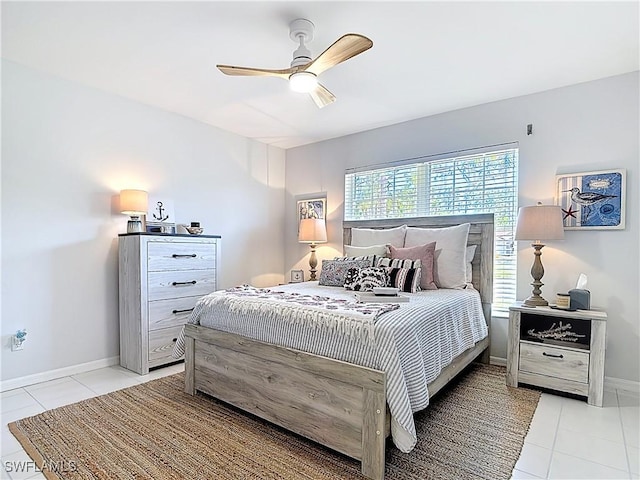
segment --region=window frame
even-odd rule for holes
[[[517,266],[517,252],[515,246],[515,230],[518,206],[519,144],[515,142],[467,150],[415,158],[384,164],[345,170],[345,196],[343,215],[345,221],[359,220],[396,219],[430,216],[481,213],[495,213],[493,317],[508,317],[508,308],[516,298]],[[368,210],[355,211],[357,200],[353,200],[358,188],[371,194],[370,198],[360,198],[360,205],[370,204]],[[414,195],[413,202],[414,208],[408,208],[398,198],[403,188]],[[433,206],[434,198],[441,203],[441,207]],[[463,169],[470,169],[467,179]],[[480,197],[482,208],[476,208]],[[506,167],[500,171],[501,160]],[[478,161],[482,161],[482,168],[478,169]],[[438,171],[434,170],[440,166],[446,167]],[[481,184],[481,193],[476,189]],[[496,195],[500,190],[504,195]]]

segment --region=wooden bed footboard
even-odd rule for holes
[[[386,401],[384,372],[288,348],[262,342],[211,328],[188,324],[185,328],[185,392],[194,395],[198,390],[360,461],[362,474],[368,478],[379,480],[384,478],[385,462],[385,439],[389,435],[390,421]],[[434,396],[453,378],[488,349],[489,341],[487,337],[455,358],[428,387],[430,398]]]
[[[342,453],[361,461],[363,476],[374,479],[384,479],[386,419],[385,372],[250,339],[210,328],[190,324],[185,326],[185,391],[190,394],[200,391]]]

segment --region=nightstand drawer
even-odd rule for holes
[[[216,251],[210,243],[181,242],[150,242],[148,246],[148,271],[189,270],[199,270],[216,268]]]
[[[202,297],[198,296],[193,297],[188,297],[172,299],[152,301],[148,303],[149,330],[154,330],[186,324],[197,301]]]
[[[179,360],[172,357],[173,349],[177,339],[182,330],[182,326],[178,326],[149,332],[149,346],[148,355],[149,367],[160,365],[173,361]]]
[[[540,374],[552,377],[584,383],[588,383],[589,357],[589,353],[576,351],[568,349],[546,345],[534,344],[526,342],[520,342],[520,352],[519,367],[520,371]]]
[[[196,296],[202,296],[216,290],[216,281],[215,270],[194,270],[186,271],[148,272],[148,297],[149,301]]]

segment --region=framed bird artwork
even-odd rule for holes
[[[622,169],[556,175],[557,188],[556,203],[562,208],[564,230],[605,229],[625,229],[625,204],[626,170]]]

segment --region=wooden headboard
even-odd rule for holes
[[[472,264],[472,272],[473,284],[480,294],[485,318],[489,327],[491,320],[491,305],[493,298],[494,234],[494,214],[472,214],[466,215],[420,217],[397,219],[350,221],[343,222],[343,241],[346,246],[351,244],[351,228],[390,228],[405,225],[412,227],[433,228],[439,228],[470,223],[470,229],[468,239],[468,245],[478,245]]]

